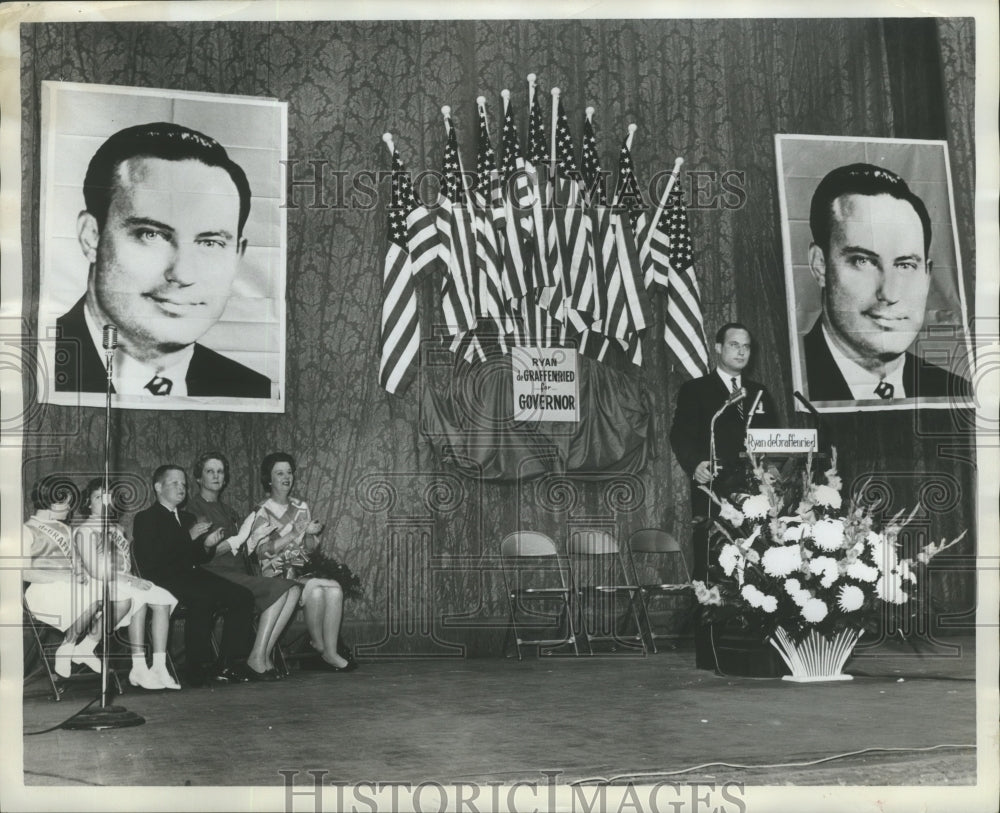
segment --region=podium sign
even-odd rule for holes
[[[579,394],[575,350],[563,348],[518,347],[512,348],[511,357],[513,380],[513,418],[518,421],[562,421],[575,422],[579,420]]]
[[[749,429],[747,433],[747,447],[756,454],[778,454],[782,455],[814,452],[818,451],[817,429],[808,429],[788,428],[786,429]]]

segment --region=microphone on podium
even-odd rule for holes
[[[723,409],[727,408],[745,399],[748,393],[745,387],[741,387],[734,392],[727,400],[724,405]]]
[[[107,324],[103,326],[102,342],[104,350],[114,350],[117,348],[118,340],[118,329],[115,325]]]

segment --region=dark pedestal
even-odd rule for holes
[[[783,661],[771,645],[757,636],[741,629],[716,624],[698,627],[695,634],[696,668],[721,672],[720,674],[744,677],[779,677],[789,672]]]

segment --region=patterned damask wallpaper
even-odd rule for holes
[[[440,469],[417,438],[420,397],[415,386],[402,398],[387,396],[377,384],[378,326],[385,233],[385,206],[362,194],[338,207],[335,172],[386,171],[390,160],[380,135],[390,130],[409,170],[439,169],[444,145],[440,105],[451,104],[467,167],[474,165],[474,99],[484,93],[496,121],[502,88],[510,87],[519,117],[526,116],[526,74],[536,72],[547,111],[549,87],[559,85],[577,139],[585,106],[594,105],[603,167],[617,169],[617,149],[630,121],[639,126],[632,152],[642,181],[684,155],[686,170],[743,171],[746,202],[740,209],[706,208],[689,211],[708,333],[734,317],[752,326],[758,346],[752,376],[767,383],[787,418],[792,410],[773,138],[776,132],[949,139],[967,287],[973,292],[974,24],[958,18],[920,24],[940,45],[940,62],[885,36],[892,22],[843,20],[492,21],[27,25],[22,30],[24,319],[32,331],[38,287],[38,246],[40,82],[47,79],[268,96],[289,104],[289,158],[298,161],[296,178],[310,177],[312,160],[326,162],[324,205],[312,205],[310,189],[297,189],[298,208],[288,210],[287,410],[284,415],[133,411],[114,413],[115,469],[130,475],[143,502],[145,477],[162,461],[189,464],[203,448],[222,448],[234,463],[228,500],[241,511],[261,497],[256,468],[267,451],[287,449],[299,460],[299,492],[328,523],[324,542],[364,578],[367,598],[348,609],[352,618],[384,619],[388,608],[422,629],[440,614],[496,616],[502,614],[502,582],[493,567],[500,537],[518,527],[535,527],[564,542],[570,527],[606,521],[623,533],[645,526],[667,526],[688,544],[688,486],[666,443],[675,396],[682,379],[660,339],[647,339],[647,367],[637,374],[653,408],[652,454],[645,472],[602,484],[548,478],[527,484],[479,484]],[[895,508],[907,506],[931,483],[929,533],[938,538],[974,522],[973,466],[961,417],[939,412],[830,416],[824,427],[838,443],[846,482],[881,472],[882,491]],[[81,483],[100,467],[104,410],[38,406],[29,360],[25,360],[26,486],[39,475],[62,470]],[[943,70],[943,99],[921,99],[929,113],[912,125],[912,86],[901,75]],[[944,607],[960,612],[973,606],[973,580],[968,574],[944,574],[933,586]],[[662,312],[658,304],[652,336],[662,335]],[[938,453],[941,444],[957,447],[950,458]],[[975,550],[971,536],[959,551]]]

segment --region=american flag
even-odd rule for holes
[[[532,209],[534,196],[521,149],[514,117],[513,106],[509,98],[509,92],[504,90],[504,110],[502,169],[505,215],[505,244],[502,281],[505,295],[509,301],[519,301],[529,290],[530,259],[526,256],[533,231]]]
[[[693,248],[679,174],[668,198],[667,204],[660,218],[665,223],[669,242],[667,254],[668,274],[667,305],[665,319],[664,340],[681,364],[692,377],[708,374],[708,353],[704,331],[699,288],[693,265]]]
[[[607,194],[599,158],[596,136],[592,120],[593,108],[588,108],[584,124],[581,160],[581,168],[589,204],[585,215],[589,220],[588,238],[593,296],[593,302],[590,309],[591,326],[580,333],[579,353],[603,361],[609,344],[608,337],[601,335],[604,331],[604,320],[607,314],[607,282],[609,271],[613,272],[615,238],[611,226],[611,211],[607,204]]]
[[[593,306],[594,291],[589,249],[590,219],[584,217],[582,192],[579,184],[580,175],[574,156],[573,143],[568,121],[561,99],[557,99],[556,131],[555,136],[557,176],[556,191],[560,208],[555,209],[556,237],[557,241],[554,254],[550,243],[550,256],[561,270],[565,303],[563,314],[565,323],[572,326],[576,332],[586,329],[592,320],[589,312]]]
[[[426,208],[417,204],[409,176],[405,171],[397,150],[393,149],[392,196],[389,207],[387,228],[388,242],[384,266],[380,345],[380,384],[389,394],[403,393],[415,374],[415,362],[419,351],[420,331],[415,287],[413,280],[437,255],[437,233],[433,218]]]
[[[474,276],[475,234],[471,207],[461,174],[461,167],[456,133],[450,118],[446,116],[447,138],[443,161],[442,184],[436,216],[436,225],[439,237],[439,254],[447,270],[442,283],[442,306],[449,335],[460,338],[465,332],[474,329],[477,325]]]

